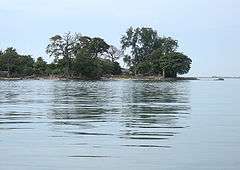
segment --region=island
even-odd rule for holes
[[[147,27],[137,28],[130,27],[121,38],[121,49],[109,44],[103,39],[99,37],[91,37],[83,35],[79,33],[72,33],[68,32],[63,35],[55,35],[49,39],[49,43],[46,48],[46,54],[47,54],[54,59],[52,63],[47,63],[42,57],[38,57],[35,61],[31,55],[22,55],[17,52],[15,48],[10,47],[0,52],[0,79],[44,79],[75,79],[88,80],[111,79],[133,79],[174,80],[195,79],[197,78],[188,78],[178,77],[178,75],[182,75],[188,73],[191,67],[192,61],[188,56],[183,53],[178,51],[178,41],[170,37],[161,37],[156,30]],[[118,62],[121,57],[124,62],[123,66]]]

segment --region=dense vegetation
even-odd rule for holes
[[[0,55],[0,70],[2,71],[6,71],[9,77],[10,76],[16,76],[14,77],[21,76],[27,76],[32,75],[34,67],[33,69],[33,67],[34,61],[32,57],[28,55],[19,55],[14,48],[7,48],[3,53],[1,50]]]
[[[16,50],[12,47],[0,52],[0,71],[6,73],[8,77],[17,77],[36,76],[40,77],[47,76],[52,76],[68,78],[96,79],[98,79],[103,76],[117,75],[121,74],[121,68],[119,64],[116,60],[120,58],[122,52],[115,47],[106,43],[103,39],[99,38],[92,38],[85,36],[81,36],[78,34],[73,34],[67,33],[63,36],[57,35],[51,38],[46,50],[47,54],[54,57],[54,62],[50,64],[44,61],[42,57],[38,57],[35,62],[32,57],[28,55],[27,56],[18,54]]]
[[[166,38],[167,37],[160,37],[157,32],[151,28],[139,28],[133,29],[131,26],[127,31],[125,35],[121,39],[122,49],[126,52],[130,52],[130,55],[125,55],[124,60],[130,68],[130,69],[134,74],[149,75],[161,75],[164,77],[175,77],[179,74],[183,74],[187,73],[190,69],[191,64],[192,60],[187,56],[182,53],[177,52],[178,45],[178,41],[175,40],[170,37]]]
[[[95,79],[105,75],[112,75],[121,74],[121,68],[119,64],[116,60],[120,57],[120,51],[115,47],[107,44],[103,39],[99,38],[92,38],[87,36],[83,36],[79,34],[73,34],[67,33],[62,36],[58,35],[54,36],[55,37],[50,38],[50,43],[47,47],[46,51],[49,55],[54,57],[54,60],[57,65],[58,72],[63,75],[67,77],[76,77],[91,78]]]
[[[177,52],[178,42],[171,38],[160,37],[157,32],[150,28],[139,28],[133,29],[131,26],[121,38],[122,49],[120,50],[113,46],[108,44],[104,39],[97,37],[90,37],[75,33],[76,34],[67,33],[63,35],[56,35],[50,38],[49,44],[47,45],[46,52],[50,57],[53,57],[54,61],[49,65],[42,57],[38,57],[36,61],[29,55],[21,55],[12,47],[0,52],[0,73],[10,77],[17,77],[36,76],[40,77],[47,76],[52,76],[69,78],[98,79],[103,76],[120,75],[122,70],[119,63],[117,62],[119,58],[123,57],[123,60],[129,68],[131,74],[136,75],[154,75],[166,77],[175,77],[179,74],[184,74],[189,72],[192,60],[190,58],[182,53]]]

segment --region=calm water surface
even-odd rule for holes
[[[101,169],[112,170],[116,169],[145,170],[172,169],[240,169],[240,80],[227,80],[225,81],[210,81],[206,80],[196,81],[162,82],[140,81],[42,81],[0,81],[0,170],[58,170]]]

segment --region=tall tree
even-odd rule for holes
[[[108,52],[109,47],[110,47],[102,38],[98,38],[98,37],[93,38],[86,36],[80,36],[78,40],[79,40],[75,47],[75,56],[78,52],[79,51],[84,50],[84,51],[89,53],[93,58],[97,58],[99,56],[103,55]]]
[[[128,64],[135,73],[136,74],[158,74],[156,75],[162,74],[163,76],[176,77],[177,74],[184,74],[188,72],[190,68],[191,63],[191,59],[181,53],[177,52],[178,45],[178,41],[170,37],[160,37],[157,32],[151,28],[139,28],[133,29],[131,26],[127,31],[125,35],[121,39],[122,48],[127,54],[124,58],[124,62]]]
[[[56,62],[61,58],[65,61],[66,73],[68,77],[70,73],[71,62],[73,57],[74,57],[74,52],[76,51],[76,47],[79,43],[79,40],[80,34],[74,33],[76,34],[72,34],[69,32],[62,36],[58,35],[56,35],[50,38],[50,43],[47,47],[46,52],[51,56],[55,57],[55,60]]]
[[[106,54],[106,58],[108,58],[113,62],[117,61],[119,58],[123,56],[123,51],[119,50],[119,49],[112,45],[110,45],[108,50]]]
[[[127,31],[125,35],[121,38],[122,49],[125,51],[130,51],[133,63],[133,64],[137,64],[145,60],[147,56],[160,46],[163,44],[159,43],[161,39],[160,38],[157,34],[157,32],[151,28],[139,28],[133,29],[131,26]]]
[[[90,53],[93,54],[93,55],[95,58],[99,56],[100,55],[102,55],[107,52],[110,46],[101,38],[97,38],[99,37],[95,38],[92,38],[89,46]]]
[[[163,39],[162,37],[160,41],[161,45],[160,44],[161,48],[160,48],[163,54],[167,54],[172,53],[176,51],[178,47],[178,41],[173,39],[170,37],[164,37]]]

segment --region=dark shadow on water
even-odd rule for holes
[[[154,145],[122,145],[125,147],[130,147],[143,148],[172,148],[170,146],[166,146]]]
[[[74,158],[109,158],[112,156],[108,156],[96,155],[71,155],[73,156],[69,156],[67,157]]]

